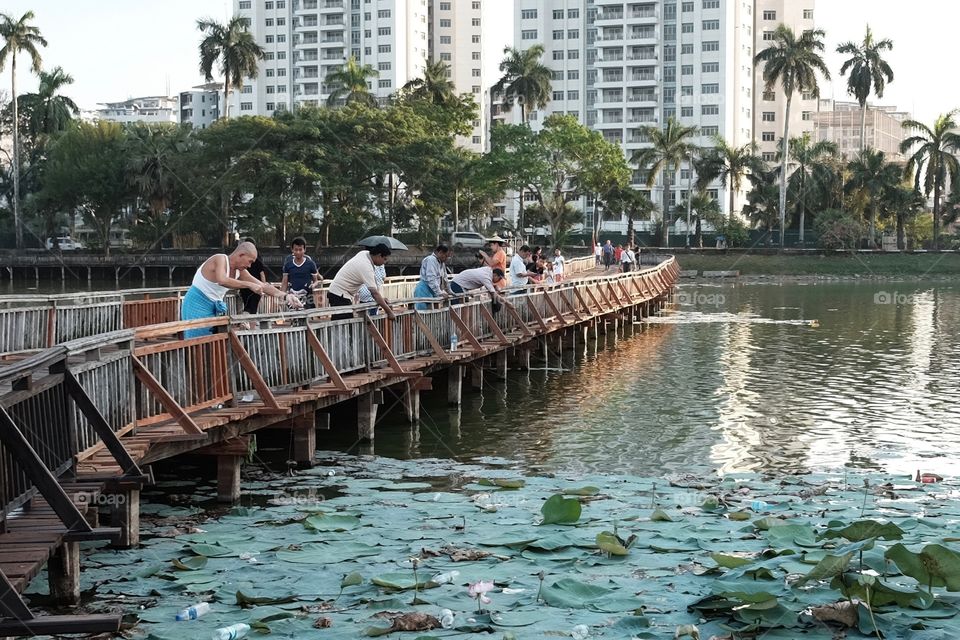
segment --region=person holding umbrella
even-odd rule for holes
[[[354,299],[358,294],[361,286],[366,285],[372,296],[391,321],[395,315],[387,300],[380,293],[375,273],[375,266],[384,266],[391,252],[390,244],[394,244],[406,249],[405,245],[395,240],[381,236],[374,236],[361,241],[361,246],[372,246],[369,250],[362,250],[344,264],[333,279],[327,291],[327,299],[330,307],[354,305]],[[333,314],[333,320],[346,319],[353,317],[352,313]],[[372,245],[366,243],[383,240]]]

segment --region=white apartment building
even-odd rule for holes
[[[683,124],[700,126],[697,144],[709,147],[713,135],[720,135],[732,144],[743,145],[752,139],[753,31],[752,0],[518,0],[514,45],[523,49],[538,43],[545,46],[544,64],[553,70],[553,96],[544,113],[532,113],[531,124],[536,129],[544,117],[552,113],[569,113],[603,134],[606,140],[619,144],[628,158],[648,144],[641,127],[662,127],[671,115]],[[685,198],[691,175],[689,167],[682,167],[673,178],[670,201],[674,203]],[[659,178],[650,194],[646,184],[646,175],[637,168],[633,176],[634,187],[647,192],[658,205],[662,202],[663,184]],[[710,189],[726,210],[729,199],[719,183]],[[584,202],[585,226],[594,224],[592,203]],[[515,215],[513,202],[506,204],[505,215]],[[627,227],[625,222],[604,227]]]
[[[178,96],[146,96],[148,97],[132,98],[121,102],[101,103],[100,108],[96,110],[92,119],[126,123],[142,122],[147,123],[178,123],[180,113]]]
[[[194,130],[198,130],[206,128],[219,118],[219,106],[223,99],[223,83],[209,83],[202,85],[198,85],[187,91],[181,92],[179,97],[180,111],[180,124],[190,124]]]
[[[461,146],[477,152],[486,151],[489,142],[490,110],[489,90],[500,78],[499,65],[504,56],[504,48],[513,45],[513,0],[430,0],[430,59],[445,61],[450,67],[450,78],[459,94],[472,92],[480,109],[471,135],[458,141]]]
[[[328,74],[343,65],[351,55],[362,65],[371,65],[380,75],[369,82],[370,90],[381,99],[388,97],[410,80],[421,75],[429,52],[429,8],[426,0],[234,0],[235,13],[249,18],[251,30],[257,42],[267,51],[256,79],[249,80],[237,100],[239,108],[235,115],[266,115],[298,105],[315,106],[325,102],[331,92],[322,82]]]
[[[783,135],[784,120],[786,116],[786,96],[779,84],[774,91],[766,91],[763,75],[763,65],[756,65],[754,89],[755,102],[753,127],[758,150],[765,161],[774,162],[778,154],[779,142]],[[815,28],[815,0],[755,0],[754,23],[755,51],[759,52],[770,46],[774,31],[781,24],[786,24],[798,35]],[[802,136],[804,132],[814,133],[814,117],[818,109],[818,98],[811,94],[795,94],[792,99],[789,131],[791,138]]]
[[[836,144],[841,155],[848,160],[852,160],[861,150],[861,123],[862,111],[858,102],[821,99],[819,103],[819,110],[813,117],[814,132],[812,137],[813,141],[829,141]],[[900,151],[900,144],[913,133],[902,128],[903,121],[911,119],[911,115],[891,106],[872,105],[868,103],[865,121],[866,147],[883,152],[890,162],[905,162],[906,159]]]

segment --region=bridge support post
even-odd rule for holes
[[[330,417],[330,413],[322,411],[318,411],[314,413],[315,425],[315,429],[318,430],[329,431],[331,422]]]
[[[294,416],[291,420],[291,435],[293,439],[293,458],[299,468],[308,468],[313,466],[314,457],[316,449],[316,427],[314,413],[312,411],[302,415]]]
[[[168,267],[168,284],[172,285],[173,283],[173,276],[175,268],[176,267]]]
[[[408,422],[413,423],[419,422],[420,418],[420,391],[415,382],[407,381],[402,394],[402,402],[405,409]]]
[[[462,389],[463,365],[453,365],[448,370],[448,404],[459,406],[462,401]]]
[[[131,548],[139,545],[140,488],[127,487],[119,490],[111,496],[114,502],[112,509],[111,518],[113,525],[121,528],[121,534],[112,546],[116,548]]]
[[[520,370],[529,371],[531,367],[531,349],[526,345],[522,345],[522,346],[514,348],[513,352],[514,368]]]
[[[217,455],[217,501],[223,503],[231,503],[235,502],[240,498],[241,492],[241,469],[242,457],[237,455]]]
[[[484,370],[482,361],[479,361],[472,366],[471,367],[471,386],[475,389],[482,389],[483,383]]]
[[[373,441],[375,434],[375,425],[377,416],[378,404],[375,392],[371,392],[358,396],[357,403],[358,401],[357,415],[358,437],[360,440]]]
[[[77,604],[80,600],[80,555],[79,542],[63,542],[50,559],[47,566],[50,595],[58,604]]]
[[[495,360],[496,367],[495,370],[497,377],[506,381],[508,369],[508,355],[505,349],[496,353]]]

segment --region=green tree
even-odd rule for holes
[[[701,159],[695,164],[698,181],[698,188],[704,188],[715,179],[719,179],[722,186],[730,188],[728,215],[733,216],[735,209],[735,196],[743,189],[743,181],[750,172],[760,169],[760,159],[757,155],[757,145],[752,142],[739,147],[731,146],[722,136],[714,136],[714,148],[705,150]]]
[[[831,168],[824,161],[837,153],[837,147],[835,143],[828,141],[813,142],[808,132],[804,132],[802,136],[791,139],[789,145],[790,154],[788,167],[792,167],[787,190],[794,194],[799,212],[799,241],[802,246],[805,238],[806,216],[815,187],[829,185]]]
[[[548,67],[542,64],[541,59],[545,51],[543,45],[538,44],[524,50],[508,47],[504,49],[505,58],[500,65],[500,71],[504,74],[492,89],[492,94],[501,96],[504,109],[509,111],[516,102],[521,107],[521,122],[526,123],[530,110],[544,108],[551,98],[551,84],[552,72]]]
[[[643,192],[637,190],[628,185],[615,184],[600,196],[604,205],[605,217],[615,217],[619,218],[626,217],[628,221],[627,232],[627,243],[631,246],[636,246],[634,221],[645,219],[649,220],[656,207],[650,198]]]
[[[128,159],[129,145],[124,127],[116,123],[101,121],[97,123],[79,122],[59,136],[50,147],[41,194],[42,199],[67,210],[80,209],[85,221],[95,229],[106,256],[110,254],[110,233],[126,205],[131,203],[136,193],[128,177]]]
[[[901,251],[906,250],[905,233],[907,224],[921,214],[925,209],[924,197],[911,184],[900,184],[888,190],[881,204],[884,208],[886,213],[893,216],[896,222],[897,248]]]
[[[450,66],[443,60],[432,60],[427,62],[422,78],[415,78],[404,85],[404,90],[414,99],[427,101],[437,105],[446,105],[456,99],[456,86],[450,78]]]
[[[790,114],[793,96],[797,91],[819,96],[818,71],[826,79],[830,79],[830,73],[820,54],[824,49],[823,39],[826,34],[820,29],[804,31],[798,39],[791,28],[781,23],[774,32],[772,44],[755,56],[755,63],[763,63],[763,76],[766,91],[772,91],[778,83],[786,94],[786,105],[783,135],[781,142],[781,159],[779,208],[781,232],[781,247],[784,247],[787,186],[787,169]]]
[[[702,223],[705,219],[720,233],[726,222],[722,209],[718,201],[703,190],[696,190],[689,199],[681,204],[681,208],[689,207],[695,222],[694,247],[703,248],[702,233]]]
[[[210,19],[197,20],[197,28],[205,35],[199,44],[200,70],[207,82],[214,81],[213,68],[219,61],[219,70],[224,78],[224,103],[219,117],[229,119],[230,90],[235,89],[239,91],[243,89],[244,78],[256,79],[258,71],[258,62],[264,58],[265,51],[256,41],[249,29],[249,19],[241,16],[235,16],[225,25]]]
[[[900,149],[903,154],[910,154],[905,170],[914,174],[917,189],[927,196],[933,195],[933,248],[938,251],[940,247],[939,241],[941,221],[941,198],[948,183],[952,184],[956,180],[960,166],[955,154],[960,148],[960,136],[955,131],[957,125],[955,120],[956,110],[940,115],[931,127],[914,120],[906,120],[901,124],[904,129],[913,130],[914,134],[910,136],[901,143]]]
[[[747,197],[747,203],[743,209],[743,215],[747,217],[752,227],[764,229],[769,235],[778,221],[778,207],[779,189],[777,185],[777,172],[772,170],[752,173],[748,178],[752,185]]]
[[[890,66],[882,57],[882,52],[892,50],[893,42],[889,39],[875,40],[868,24],[863,40],[859,43],[848,41],[838,46],[837,52],[852,56],[843,63],[839,75],[844,76],[849,71],[850,75],[847,81],[848,92],[856,98],[861,107],[861,120],[860,147],[861,151],[866,150],[866,121],[867,101],[872,91],[878,98],[882,98],[886,84],[893,81],[894,75]]]
[[[20,211],[20,152],[18,103],[16,83],[17,55],[23,52],[30,57],[31,69],[34,73],[40,73],[42,60],[37,46],[47,47],[47,43],[36,26],[29,24],[35,17],[33,11],[26,11],[18,21],[8,14],[0,14],[0,41],[4,42],[0,54],[0,72],[4,68],[9,57],[11,72],[11,101],[13,113],[13,154],[12,159],[13,177],[13,195],[12,206],[17,248],[23,248],[23,232]]]
[[[58,66],[48,72],[40,71],[38,92],[25,94],[19,97],[20,109],[27,114],[28,133],[35,141],[42,135],[52,135],[66,129],[73,118],[79,114],[79,108],[71,98],[58,94],[62,88],[74,82],[74,78]]]
[[[901,180],[902,175],[899,166],[888,163],[883,152],[869,148],[859,153],[849,164],[850,178],[847,184],[847,191],[858,193],[869,222],[868,229],[870,248],[876,247],[877,213],[881,211],[883,201],[890,190],[896,188]]]
[[[346,104],[359,103],[369,106],[377,106],[377,99],[371,92],[368,84],[370,80],[379,76],[379,72],[370,65],[361,65],[352,55],[342,67],[331,71],[326,77],[324,82],[331,90],[327,102],[328,106],[335,106],[342,103]]]
[[[690,141],[696,134],[698,127],[681,125],[675,118],[670,117],[664,128],[645,126],[641,128],[641,134],[649,139],[653,146],[635,151],[631,160],[636,163],[641,170],[647,172],[647,185],[652,188],[656,181],[658,175],[662,174],[663,191],[662,212],[662,233],[661,246],[669,246],[669,203],[673,177],[682,163],[691,159],[695,147]]]

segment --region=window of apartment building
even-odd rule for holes
[[[439,9],[443,11],[447,11],[451,10],[451,3],[449,2],[440,2],[439,5]]]
[[[579,100],[579,91],[577,90],[571,90],[567,92],[567,99],[572,101],[575,100]]]
[[[272,1],[265,1],[264,6],[265,10],[273,10],[274,6],[274,2]]]
[[[564,11],[561,9],[556,9],[558,10],[553,10],[553,11],[552,15],[554,20],[562,20],[564,17]]]
[[[702,94],[719,94],[719,83],[708,83],[706,84],[702,84],[701,89]]]
[[[448,52],[444,52],[440,54],[440,59],[443,61],[451,61],[452,59],[452,54]]]
[[[278,27],[287,25],[286,24],[286,18],[284,17],[280,17],[276,18],[276,24]]]
[[[525,9],[521,11],[521,19],[537,19],[538,15],[537,9]]]
[[[677,13],[677,7],[675,3],[664,4],[664,20],[675,20]]]
[[[439,24],[441,28],[450,28],[452,24],[452,23],[450,19],[440,19]]]
[[[276,42],[279,43],[285,43],[286,41],[286,34],[278,34],[276,37]]]
[[[764,31],[763,34],[763,40],[766,41],[770,41],[774,40],[775,31]]]
[[[682,65],[681,68],[681,75],[684,76],[693,75],[693,69],[694,69],[693,65]]]
[[[477,68],[473,68],[472,71],[472,76],[475,77],[480,77],[481,75],[481,69]]]
[[[274,25],[274,19],[272,18],[266,18],[265,21],[265,27],[273,27]]]
[[[364,15],[364,21],[370,21],[372,18],[372,14],[369,12],[365,12]],[[360,16],[353,16],[353,18],[357,18]]]
[[[775,112],[762,112],[762,122],[776,122],[776,116]]]
[[[816,96],[811,92],[803,92],[801,96],[803,100],[811,100],[815,99]]]
[[[701,105],[701,115],[707,116],[708,115],[719,115],[719,105]]]
[[[381,88],[390,88],[392,85],[392,81],[389,79],[382,79],[378,81],[378,87]]]
[[[670,40],[676,40],[676,24],[665,24],[663,28],[664,39],[669,41]]]
[[[702,7],[704,10],[711,9],[720,9],[720,0],[703,0]]]
[[[481,52],[475,51],[471,53],[472,59],[473,60],[480,60],[481,58]]]
[[[676,67],[672,66],[664,67],[663,74],[663,81],[670,83],[676,82]]]
[[[451,36],[440,36],[440,44],[446,44],[448,45],[452,43],[452,39]]]
[[[693,96],[693,85],[682,85],[681,88],[681,96],[688,97]]]
[[[275,39],[275,36],[271,34],[272,35],[266,35],[265,38],[265,43],[268,44],[273,44]]]
[[[562,50],[554,50],[552,53],[552,59],[555,60],[563,60],[564,58],[564,51]]]
[[[767,142],[771,142],[775,141],[775,132],[766,131],[761,133],[762,141]]]
[[[277,71],[277,76],[280,77],[285,77],[287,74],[287,70],[284,68],[278,68]]]
[[[279,0],[275,3],[276,9],[280,10],[285,9],[285,0]]]
[[[359,31],[354,31],[352,34],[352,43],[359,43]],[[364,37],[368,39],[372,38],[372,30],[368,29],[364,29]]]
[[[694,11],[694,1],[684,1],[681,6],[681,10],[685,13]]]
[[[251,9],[251,1],[249,0],[240,0],[238,4],[238,9],[241,10],[247,10]]]
[[[474,85],[473,87],[472,85],[472,93],[475,94],[480,94],[481,91],[479,86]]]
[[[552,34],[553,40],[562,40],[564,36],[564,32],[563,28],[558,30],[553,30]]]
[[[477,27],[481,26],[481,19],[479,18],[473,18],[471,22],[472,26]]]
[[[387,44],[381,44],[383,45],[378,45],[378,53],[390,53],[391,51],[391,45]],[[442,36],[441,39],[441,43],[443,39],[443,37]]]
[[[674,104],[676,95],[676,87],[663,87],[664,104]]]
[[[813,18],[814,13],[813,9],[804,9],[803,12],[803,18],[807,20],[812,20]]]
[[[480,36],[478,35],[472,35],[471,40],[472,44],[479,44],[480,42]]]
[[[719,30],[720,26],[720,20],[704,20],[702,23],[702,28],[704,31],[715,30]]]
[[[472,143],[475,144],[480,144],[481,141],[481,137],[479,136],[472,136]]]
[[[369,47],[364,47],[364,54],[365,56],[369,56],[372,55],[372,48],[368,46]]]
[[[564,93],[565,92],[556,90],[552,92],[552,98],[554,101],[558,101],[563,100],[564,94]]]
[[[570,80],[578,80],[579,78],[579,70],[575,69],[573,70],[568,70],[567,73],[567,79]]]
[[[765,10],[762,12],[763,20],[770,21],[776,21],[777,17],[777,12],[774,10]]]
[[[580,35],[579,29],[570,29],[567,33],[567,38],[570,39],[579,39]]]
[[[481,4],[479,1],[476,1],[472,2],[472,10],[480,10]]]
[[[563,71],[559,70],[552,70],[551,73],[551,80],[554,81],[561,81],[563,78]]]
[[[282,94],[287,92],[287,87],[284,85],[277,85],[277,92],[278,94]]]
[[[276,71],[272,68],[270,68],[265,70],[265,76],[268,77],[274,77]]]
[[[768,162],[774,162],[776,159],[776,152],[763,152],[761,157],[763,161]]]
[[[272,102],[267,102],[265,106],[267,111],[274,111],[275,109],[275,104]]]
[[[694,24],[692,23],[683,23],[681,27],[681,33],[686,33],[684,34],[693,33],[694,31]]]
[[[574,49],[572,50],[568,50],[567,53],[567,58],[570,60],[579,59],[579,50]]]
[[[276,59],[279,60],[284,60],[288,57],[286,51],[278,51],[276,54]]]
[[[568,10],[567,15],[568,19],[578,19],[579,17],[579,9],[577,8],[573,8]]]
[[[687,43],[685,44],[681,44],[681,55],[694,54],[694,45],[691,43]]]
[[[246,85],[242,87],[241,92],[241,93],[246,94],[251,94],[253,91],[253,87],[250,85]]]
[[[719,62],[703,62],[702,65],[702,73],[718,73],[720,69],[719,66]]]
[[[702,52],[715,52],[719,51],[719,41],[703,41],[702,44]]]
[[[531,29],[529,30],[521,30],[521,40],[537,40],[538,31],[535,29]]]
[[[392,31],[390,27],[381,27],[379,28],[378,29],[378,35],[381,36],[390,36]]]
[[[676,62],[676,45],[664,45],[664,62]]]
[[[377,67],[379,71],[386,71],[391,70],[392,66],[392,62],[386,61],[388,62],[379,62]]]
[[[254,108],[252,102],[241,102],[240,107],[242,112],[243,111],[250,111]],[[247,4],[249,5],[249,1]],[[243,4],[242,1],[241,4]]]
[[[776,97],[776,96],[775,92],[771,91],[764,91],[763,95],[762,97],[764,101],[775,101]]]
[[[275,55],[274,52],[266,52],[264,55],[264,60],[274,60]]]
[[[391,11],[388,9],[381,9],[383,10],[378,10],[378,18],[383,19],[389,19],[391,16]]]
[[[808,121],[812,120],[812,112],[810,111],[803,111],[801,115],[801,119],[804,121]]]
[[[693,106],[685,106],[681,108],[681,117],[693,117]]]

